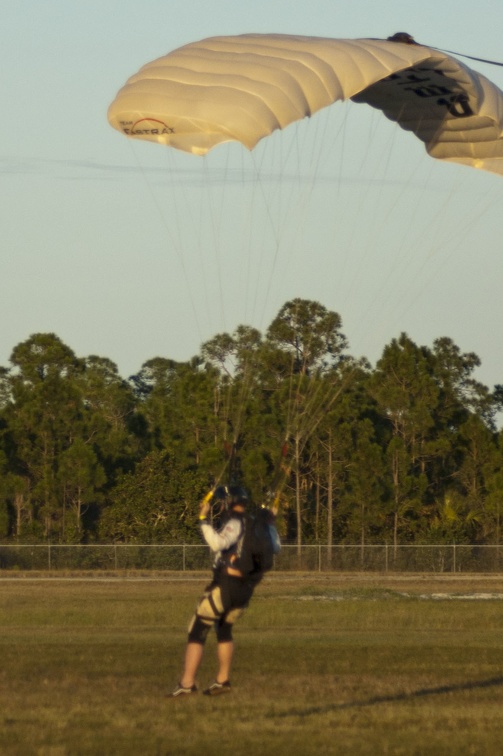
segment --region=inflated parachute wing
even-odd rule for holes
[[[124,85],[109,108],[108,119],[113,127],[130,137],[154,141],[202,156],[219,143],[236,140],[252,150],[260,139],[337,101],[348,99],[373,106],[424,142],[428,153],[438,159],[448,160],[503,174],[503,93],[492,83],[451,56],[421,45],[387,40],[361,39],[352,40],[280,35],[249,35],[216,37],[186,45],[146,65]]]

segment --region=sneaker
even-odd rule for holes
[[[203,691],[203,695],[213,696],[231,692],[231,686],[230,681],[226,681],[222,683],[216,681]]]
[[[195,684],[190,687],[185,687],[178,683],[174,690],[167,697],[172,698],[189,695],[197,693],[197,687]]]

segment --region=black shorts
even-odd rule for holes
[[[218,638],[230,640],[232,636],[232,626],[248,605],[254,590],[254,584],[241,578],[230,576],[222,569],[215,572],[214,579],[206,588],[197,606],[196,611],[189,625],[189,641],[204,643],[207,633],[211,626],[215,626]]]

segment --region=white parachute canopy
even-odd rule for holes
[[[201,156],[222,142],[238,141],[251,150],[264,137],[337,101],[349,99],[371,105],[424,142],[428,153],[433,157],[503,174],[503,92],[486,78],[447,54],[415,43],[408,35],[400,34],[389,40],[316,38],[299,36],[246,34],[239,36],[215,37],[186,45],[146,65],[126,82],[109,108],[108,118],[111,125],[129,137],[156,142]]]

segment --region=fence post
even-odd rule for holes
[[[51,546],[52,545],[48,544],[48,566],[49,572],[51,569]]]
[[[388,545],[386,542],[385,547],[385,571],[387,574],[388,570]]]
[[[185,562],[186,554],[186,546],[187,545],[183,544],[182,549],[182,571],[185,572],[186,566],[186,560]]]
[[[453,566],[452,571],[455,572],[456,572],[456,544],[453,544]]]
[[[114,544],[114,566],[116,571],[118,569],[117,564],[117,546],[118,545]]]

